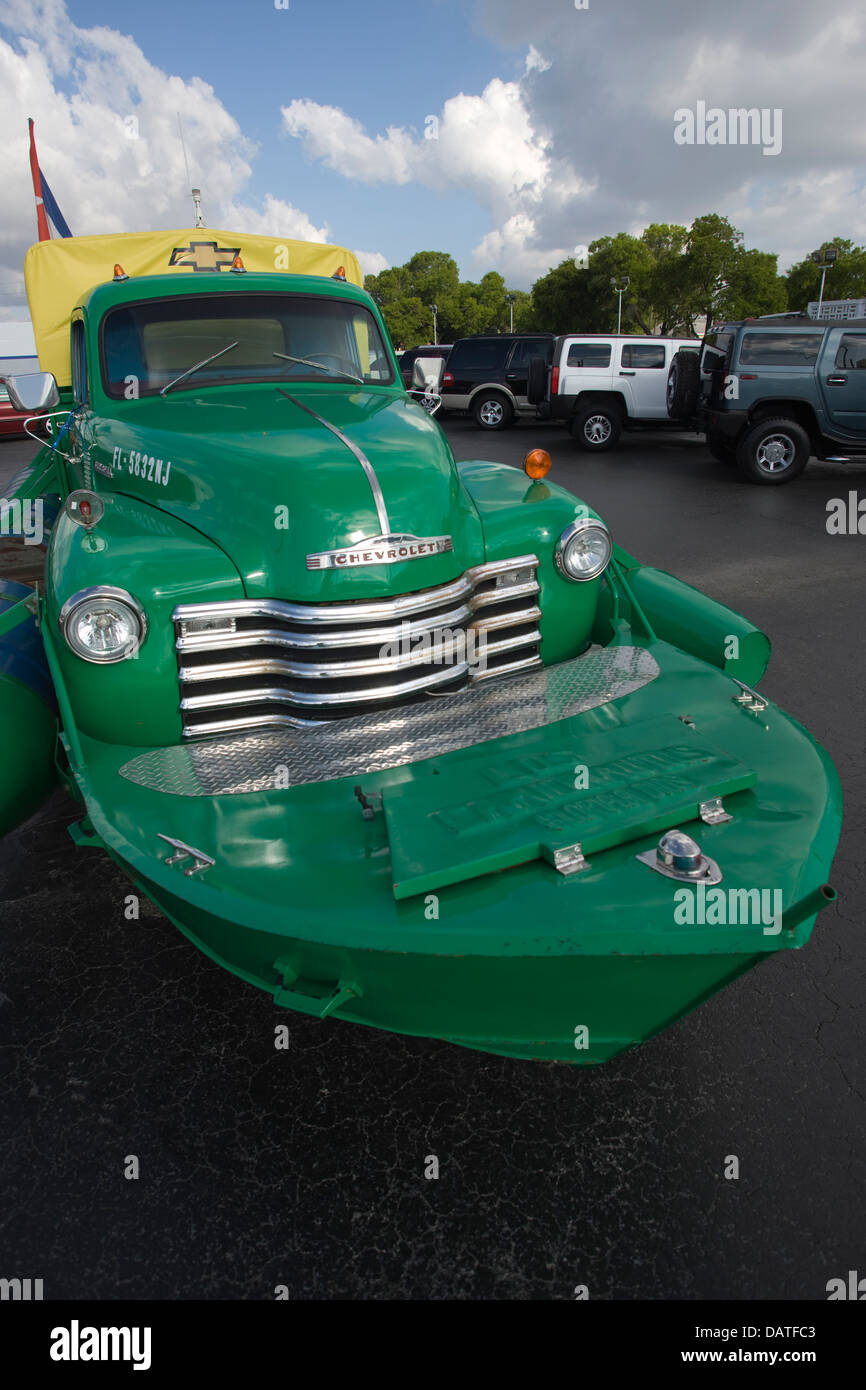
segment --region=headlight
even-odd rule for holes
[[[554,559],[557,567],[563,576],[574,581],[585,581],[595,579],[607,568],[612,552],[612,543],[608,530],[600,520],[584,518],[573,522],[562,534],[557,542]]]
[[[146,618],[143,610],[133,597],[124,590],[110,587],[101,587],[82,591],[74,595],[64,604],[59,617],[61,631],[72,651],[85,660],[97,663],[117,662],[134,655],[146,636]]]

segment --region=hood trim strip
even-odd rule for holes
[[[330,431],[346,446],[361,465],[369,482],[375,505],[381,536],[391,535],[391,526],[387,511],[381,486],[371,463],[363,452],[343,431],[283,389],[277,388],[280,394],[311,416]]]

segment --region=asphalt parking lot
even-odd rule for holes
[[[848,813],[832,879],[841,899],[822,914],[808,948],[778,955],[644,1047],[600,1068],[582,1070],[513,1061],[286,1013],[200,955],[153,908],[125,921],[126,879],[100,852],[75,850],[66,833],[72,807],[61,794],[0,846],[0,1037],[2,1041],[0,1275],[43,1278],[46,1298],[270,1299],[283,1283],[293,1299],[571,1299],[578,1283],[601,1300],[822,1300],[828,1279],[866,1268],[866,1084],[864,846],[864,536],[827,534],[827,502],[855,490],[866,497],[866,469],[813,463],[800,479],[776,490],[745,485],[689,435],[632,435],[609,455],[585,456],[559,428],[527,422],[493,436],[457,419],[444,424],[458,458],[491,457],[515,464],[536,444],[554,455],[552,477],[596,506],[626,549],[704,589],[769,631],[775,653],[762,687],[825,744],[841,772]],[[0,442],[0,488],[31,450],[28,444]],[[275,1052],[274,1025],[289,1020],[292,1047]],[[726,1155],[740,1157],[739,1181],[723,1178]],[[424,1180],[425,1158],[439,1157],[440,1180]],[[123,1177],[129,1155],[140,1160],[138,1181]]]

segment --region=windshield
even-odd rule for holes
[[[349,378],[371,385],[391,384],[394,380],[391,361],[374,318],[364,306],[344,299],[310,295],[222,293],[214,296],[202,294],[125,305],[107,313],[102,323],[102,367],[105,390],[115,400],[157,394],[173,382],[171,394],[206,386],[260,382],[332,381],[350,385]]]

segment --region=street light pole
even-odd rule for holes
[[[513,334],[514,328],[514,310],[513,308],[516,296],[508,294],[510,295],[506,295],[506,301],[509,305],[510,309],[510,333]]]
[[[630,284],[630,278],[627,274],[622,277],[623,282],[621,287],[617,285],[617,281],[616,277],[611,277],[610,282],[611,286],[618,295],[618,321],[617,334],[621,334],[622,302],[622,298],[623,294]]]
[[[433,319],[433,341],[434,345],[438,344],[438,330],[437,319],[438,307],[434,302],[431,306]]]
[[[818,318],[820,318],[827,270],[833,266],[838,258],[838,247],[825,245],[821,249],[811,253],[811,258],[822,272],[821,282],[818,305]]]

